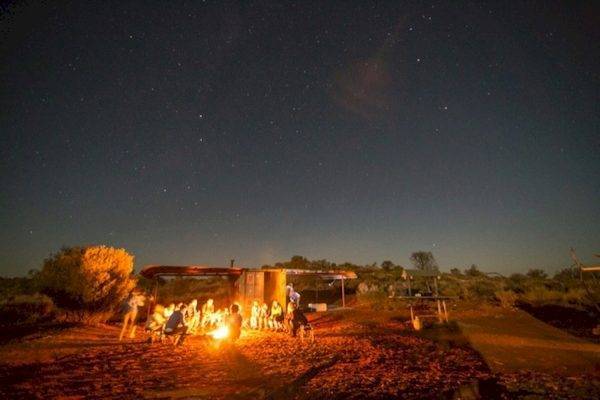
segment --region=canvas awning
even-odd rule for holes
[[[205,276],[226,276],[239,277],[245,269],[243,268],[218,267],[200,266],[191,265],[189,266],[177,266],[155,265],[149,265],[140,270],[140,275],[150,279],[160,276],[186,276],[190,277]]]
[[[319,277],[325,280],[357,279],[356,273],[349,271],[327,271],[313,270],[291,269],[285,269],[286,275],[289,276],[308,276]]]

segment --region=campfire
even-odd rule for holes
[[[227,326],[223,326],[207,333],[207,335],[214,337],[212,338],[218,340],[227,338],[229,335],[229,329]]]

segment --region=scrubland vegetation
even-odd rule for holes
[[[2,324],[41,323],[53,319],[61,321],[91,323],[105,321],[118,310],[120,305],[129,293],[136,285],[136,280],[133,276],[133,257],[123,249],[118,249],[102,246],[64,248],[44,261],[40,271],[30,271],[26,278],[0,278],[0,312]]]
[[[123,301],[131,289],[136,285],[151,295],[154,282],[133,276],[133,257],[124,250],[98,246],[65,248],[45,260],[40,271],[32,271],[24,278],[0,278],[0,321],[4,324],[32,324],[53,321],[65,321],[91,323],[105,321],[118,312]],[[549,277],[542,269],[531,269],[526,273],[506,276],[481,271],[475,264],[465,269],[452,268],[448,271],[439,271],[439,295],[452,297],[465,304],[499,306],[504,308],[519,307],[533,313],[548,306],[570,309],[593,321],[597,317],[595,308],[597,300],[590,297],[583,288],[576,269],[566,268]],[[400,296],[407,294],[407,282],[401,277],[405,267],[389,261],[367,265],[359,265],[347,262],[338,264],[323,260],[310,260],[301,256],[295,256],[287,261],[261,267],[321,270],[350,270],[357,273],[358,279],[346,282],[346,292],[355,303],[375,303],[384,308],[399,307],[398,302],[388,299],[392,295]],[[229,290],[220,277],[200,280],[183,278],[159,281],[158,296],[165,303],[184,301],[194,298],[204,301],[208,296],[225,301]],[[306,302],[339,300],[339,283],[325,282],[319,279],[294,278],[296,287],[302,294]],[[436,270],[438,266],[432,254],[427,252],[416,252],[412,254],[410,268]],[[416,278],[411,284],[413,293],[427,294],[430,289],[423,278]]]

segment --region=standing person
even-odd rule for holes
[[[309,325],[308,321],[306,317],[299,307],[295,303],[290,303],[294,305],[292,307],[291,330],[291,336],[295,337],[298,330],[301,326],[308,327]]]
[[[129,326],[130,331],[129,338],[134,338],[136,329],[136,320],[138,312],[138,307],[144,305],[144,298],[140,292],[133,290],[125,304],[122,328],[119,337],[120,342]]]
[[[295,291],[293,291],[290,296],[290,301],[296,305],[298,308],[300,305],[300,300],[301,296],[299,292]]]
[[[292,302],[299,306],[300,304],[300,294],[296,291],[295,290],[292,283],[289,283],[286,288],[287,294],[290,302]]]
[[[294,293],[294,291],[293,282],[292,284],[291,282],[286,285],[286,297],[291,300],[292,293]]]
[[[184,303],[180,308],[176,309],[166,322],[164,330],[164,333],[168,335],[179,335],[175,342],[175,345],[182,344],[185,338],[188,329],[185,317],[187,307]]]
[[[238,339],[241,334],[242,318],[239,312],[239,305],[234,303],[230,308],[230,314],[227,318],[227,325],[229,329],[230,335],[231,340],[234,341]]]

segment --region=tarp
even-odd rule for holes
[[[356,279],[357,277],[356,273],[351,271],[336,271],[332,270],[328,271],[314,270],[292,269],[285,269],[286,275],[289,276],[314,276],[319,277],[323,279],[328,280],[352,279]]]
[[[238,277],[247,269],[241,268],[197,266],[193,265],[189,266],[176,266],[154,265],[150,265],[143,268],[140,272],[141,275],[147,278],[151,279],[158,276],[192,276],[190,277],[199,276],[229,276]]]

